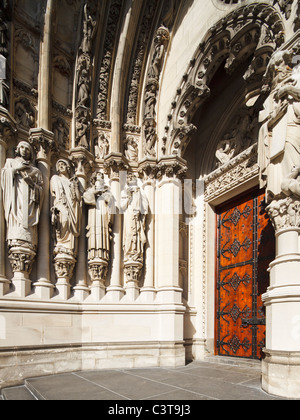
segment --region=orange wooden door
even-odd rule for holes
[[[217,237],[217,247],[216,316],[216,354],[221,355],[257,359],[261,359],[261,351],[264,346],[265,338],[265,309],[262,302],[261,295],[266,292],[269,282],[268,266],[275,258],[275,236],[273,228],[268,218],[265,208],[264,193],[255,191],[248,194],[229,204],[217,209],[218,226]]]

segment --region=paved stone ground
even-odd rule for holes
[[[115,401],[138,400],[174,401],[213,400],[280,400],[261,391],[261,377],[259,365],[239,366],[209,362],[195,362],[183,367],[174,369],[162,368],[140,369],[126,370],[126,369],[80,372],[30,379],[26,380],[24,386],[9,388],[2,390],[3,400],[96,400]]]

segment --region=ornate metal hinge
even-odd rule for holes
[[[251,325],[251,326],[266,325],[266,320],[263,318],[260,319],[256,318],[251,318],[249,319],[242,319],[242,327],[245,328]]]

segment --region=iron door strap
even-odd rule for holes
[[[257,326],[261,325],[264,326],[266,325],[266,321],[265,318],[259,318],[261,319],[255,318],[252,318],[248,319],[242,319],[242,323],[241,327],[244,328],[248,327],[249,326]]]

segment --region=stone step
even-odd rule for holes
[[[22,385],[24,386],[19,386],[7,388],[2,390],[2,396],[3,400],[11,400],[11,401],[15,400],[24,401],[37,400],[38,398],[28,389],[26,385]]]
[[[261,361],[259,360],[245,359],[236,357],[219,356],[213,355],[209,355],[205,357],[204,362],[219,364],[231,365],[235,367],[245,368],[249,368],[260,371],[261,369]]]

